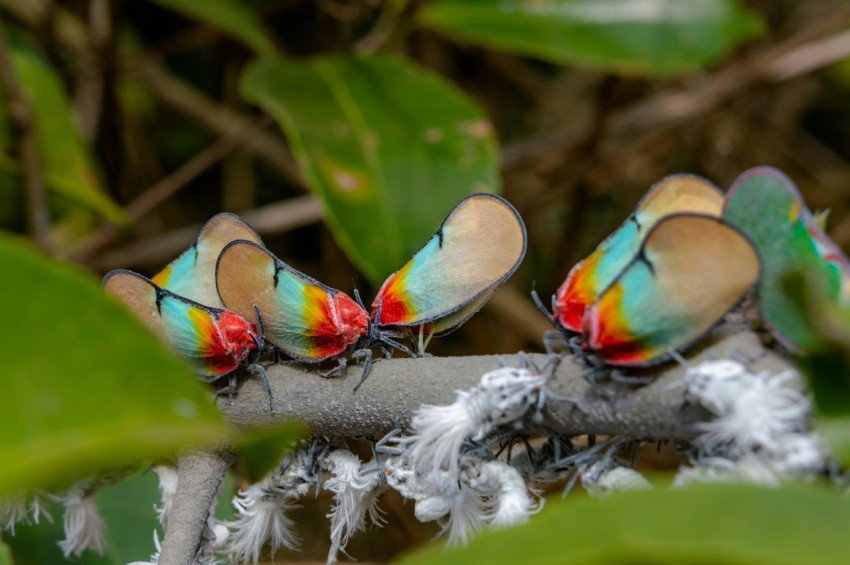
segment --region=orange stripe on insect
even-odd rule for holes
[[[606,291],[594,307],[589,317],[585,321],[585,331],[586,347],[594,351],[611,364],[639,364],[647,359],[648,353],[640,338],[629,330],[627,321],[623,308],[624,289],[619,284],[615,284]]]
[[[555,313],[556,319],[563,327],[572,331],[581,331],[586,310],[596,300],[597,296],[594,289],[596,268],[603,255],[604,250],[598,248],[583,261],[575,267],[557,293]]]
[[[168,266],[161,271],[151,279],[153,283],[162,288],[166,287],[170,278],[172,274],[172,270],[171,266]]]
[[[413,262],[410,262],[388,279],[372,306],[373,316],[377,311],[378,303],[380,299],[380,318],[377,322],[381,325],[406,324],[415,318],[416,312],[406,288],[406,281]]]

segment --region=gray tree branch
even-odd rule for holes
[[[518,355],[490,356],[381,360],[374,364],[365,384],[353,395],[352,390],[360,377],[362,367],[352,364],[341,378],[324,379],[300,363],[283,363],[266,368],[273,395],[273,412],[269,412],[266,394],[258,378],[245,379],[235,396],[219,398],[219,408],[238,426],[256,426],[282,420],[296,420],[306,423],[316,435],[339,437],[371,436],[377,438],[409,421],[414,411],[422,404],[446,405],[455,401],[455,391],[475,387],[483,374],[503,366],[523,366],[523,358]],[[630,376],[658,376],[646,386],[608,385],[613,394],[610,398],[600,394],[582,377],[584,366],[579,360],[567,355],[559,365],[548,387],[551,392],[543,409],[544,418],[537,431],[547,431],[570,436],[589,434],[625,435],[639,439],[667,439],[688,440],[695,436],[695,424],[708,419],[709,414],[698,406],[689,405],[676,381],[684,375],[686,367],[675,364],[629,371]],[[179,460],[178,491],[169,520],[160,560],[160,564],[191,563],[200,545],[211,505],[231,458],[227,455],[191,453]],[[783,371],[792,367],[784,358],[763,348],[756,334],[720,329],[688,358],[690,363],[730,356],[749,364],[751,370]],[[524,359],[541,366],[548,360],[544,354],[530,354]]]
[[[422,404],[449,404],[455,401],[455,391],[468,389],[477,384],[483,374],[504,365],[519,366],[522,362],[517,355],[480,356],[381,360],[374,364],[366,381],[355,395],[351,390],[360,378],[361,366],[351,365],[342,377],[324,380],[315,371],[304,371],[304,364],[286,363],[268,367],[267,372],[272,387],[274,412],[270,414],[264,391],[258,379],[246,379],[235,396],[219,398],[219,407],[238,426],[252,426],[279,420],[294,419],[306,423],[316,434],[337,437],[368,436],[379,437],[409,420],[414,410]],[[596,392],[582,376],[584,365],[572,356],[565,356],[548,387],[554,395],[546,403],[542,428],[565,435],[598,434],[629,435],[638,438],[687,439],[693,437],[693,424],[707,417],[701,410],[683,405],[682,388],[669,386],[684,374],[685,368],[676,364],[627,371],[630,376],[658,376],[651,384],[639,387],[609,385],[615,395],[610,399]],[[733,355],[740,359],[752,359],[754,368],[786,369],[789,365],[777,355],[763,349],[756,335],[748,332],[730,334],[721,332],[689,357],[690,362]],[[547,361],[544,354],[525,356],[540,367]]]
[[[217,452],[209,453],[192,451],[184,454],[178,458],[178,480],[171,513],[168,519],[158,565],[184,565],[198,562],[199,553],[205,542],[213,533],[208,531],[207,521],[227,470],[233,462],[233,456],[225,452]]]

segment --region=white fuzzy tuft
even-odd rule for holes
[[[87,548],[103,554],[106,548],[106,542],[103,529],[104,525],[98,510],[94,496],[96,491],[90,489],[91,481],[83,481],[73,486],[62,499],[65,507],[64,520],[65,539],[58,543],[66,559],[72,555],[79,557]]]
[[[811,405],[809,400],[800,390],[801,384],[798,374],[791,370],[772,376],[768,372],[752,373],[742,364],[729,360],[702,363],[688,370],[685,379],[688,396],[716,415],[712,421],[698,424],[697,429],[703,433],[694,442],[701,454],[692,467],[680,469],[678,483],[738,480],[772,486],[786,479],[820,471],[826,466],[827,457],[825,448],[815,434],[807,432],[807,420]]]
[[[806,426],[806,418],[810,408],[810,401],[801,393],[791,386],[800,379],[793,371],[788,371],[772,377],[768,372],[755,373],[741,372],[732,377],[716,381],[708,387],[700,398],[701,403],[717,416],[713,421],[699,424],[698,428],[703,434],[698,442],[710,452],[726,445],[734,456],[758,449],[763,449],[772,452],[778,450],[780,438],[787,434],[802,432]]]
[[[387,463],[387,484],[405,497],[415,501],[415,515],[421,522],[439,520],[443,523],[440,535],[447,534],[447,545],[465,544],[472,535],[486,525],[495,528],[507,527],[525,522],[530,515],[539,511],[543,501],[535,502],[518,470],[502,461],[486,461],[470,458],[465,459],[458,477],[454,477],[446,470],[434,469],[427,473],[416,471],[401,458],[394,458]]]
[[[268,541],[271,545],[272,554],[282,547],[294,550],[298,548],[298,539],[294,532],[294,521],[287,516],[287,512],[299,506],[294,502],[307,493],[316,482],[317,478],[304,462],[301,452],[284,457],[278,467],[269,477],[239,493],[233,500],[233,504],[239,515],[238,519],[224,524],[233,530],[227,541],[226,551],[237,561],[250,561],[257,564],[263,547]]]
[[[696,483],[720,483],[741,482],[772,487],[779,486],[780,480],[775,471],[763,460],[753,454],[748,454],[736,461],[720,457],[709,457],[700,459],[691,467],[681,467],[673,482],[673,487],[681,487]]]
[[[456,402],[448,406],[422,406],[413,417],[411,424],[412,434],[399,442],[407,448],[406,454],[414,468],[426,474],[436,469],[447,469],[453,478],[459,475],[459,458],[462,445],[467,438],[481,440],[498,426],[518,421],[534,406],[538,405],[541,391],[545,385],[546,377],[536,376],[526,369],[502,368],[484,374],[478,385],[467,391],[458,391]]]
[[[324,482],[323,488],[334,493],[334,506],[328,516],[331,520],[330,534],[331,542],[327,563],[336,563],[339,551],[345,553],[345,548],[352,534],[365,529],[367,515],[373,524],[383,526],[384,522],[377,504],[377,499],[386,487],[383,470],[373,466],[369,469],[364,469],[358,457],[347,450],[336,450],[325,458],[323,466],[335,476]]]
[[[520,472],[513,466],[501,461],[473,462],[466,466],[462,475],[465,484],[480,494],[489,505],[488,522],[492,528],[504,528],[527,522],[530,516],[542,509],[543,500],[538,498],[539,502],[535,502]]]
[[[261,551],[267,541],[271,543],[272,554],[282,547],[297,549],[298,540],[293,531],[294,521],[287,516],[287,511],[297,507],[287,495],[286,491],[273,485],[268,481],[262,481],[239,493],[233,500],[233,504],[239,515],[238,519],[228,524],[233,530],[228,550],[239,561],[252,561],[255,565],[259,562]]]
[[[159,521],[161,525],[165,526],[173,504],[173,498],[176,492],[177,486],[177,467],[170,465],[158,465],[153,468],[158,477],[161,496],[161,505],[154,507]]]
[[[44,498],[51,500],[57,500],[54,496],[44,492],[30,493],[21,491],[5,498],[0,504],[0,529],[8,531],[11,535],[15,536],[15,526],[20,523],[38,525],[41,515],[51,523],[53,522],[52,516],[46,508]]]
[[[651,489],[652,485],[638,472],[631,468],[620,466],[611,466],[610,462],[603,459],[581,470],[581,484],[591,496],[605,496],[618,491]]]
[[[464,544],[474,532],[480,529],[489,516],[489,510],[478,493],[466,486],[462,485],[446,471],[434,468],[428,473],[416,471],[402,459],[394,458],[387,462],[386,480],[388,485],[397,491],[404,497],[415,501],[415,516],[421,522],[442,520],[442,528],[439,535],[448,534],[448,545]]]
[[[483,527],[490,515],[489,507],[479,494],[468,488],[457,488],[448,499],[450,506],[450,511],[448,517],[443,523],[440,535],[447,534],[447,546],[453,546],[466,545],[471,537]]]

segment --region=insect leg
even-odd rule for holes
[[[253,363],[247,366],[247,371],[257,376],[261,379],[264,389],[268,397],[270,414],[273,412],[273,398],[267,374],[263,366],[258,363]]]
[[[352,393],[356,393],[360,386],[365,382],[372,364],[372,351],[369,349],[360,349],[353,352],[352,357],[364,359],[364,364],[363,371],[357,385],[353,388]]]
[[[331,369],[326,372],[319,372],[319,375],[324,378],[329,378],[333,377],[337,375],[345,369],[347,365],[347,360],[344,355],[338,358],[338,365]]]
[[[554,327],[559,327],[555,320],[552,314],[545,306],[542,302],[535,289],[531,291],[531,296],[534,302],[537,307],[546,318]],[[553,297],[553,304],[554,302],[554,295]]]

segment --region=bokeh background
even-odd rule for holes
[[[528,228],[528,253],[522,267],[486,308],[449,338],[432,342],[431,351],[439,355],[540,351],[547,323],[528,298],[532,287],[546,297],[555,291],[572,265],[617,227],[654,181],[682,171],[704,176],[725,189],[748,167],[772,164],[794,179],[812,210],[829,210],[827,231],[845,251],[850,245],[850,4],[842,0],[556,1],[253,0],[241,2],[193,2],[189,0],[0,0],[0,64],[4,105],[0,109],[0,228],[27,236],[53,257],[76,263],[99,277],[112,268],[128,268],[152,276],[191,242],[202,223],[220,210],[240,213],[259,230],[270,250],[298,269],[331,286],[370,297],[398,259],[374,259],[375,241],[398,239],[397,253],[416,251],[461,196],[480,189],[498,191],[516,206]],[[354,556],[380,561],[431,537],[399,503],[393,527],[348,546]],[[53,562],[38,553],[47,534],[26,530],[13,546],[20,563]],[[322,522],[326,506],[313,511],[317,526],[303,528],[307,559],[324,557]],[[140,479],[145,494],[113,494],[135,513],[147,513],[154,487],[149,473]],[[382,190],[363,201],[346,200],[345,193],[379,178]],[[368,132],[385,131],[395,146],[370,153]],[[337,159],[351,175],[327,175],[326,159]],[[118,517],[113,532],[138,527]],[[149,524],[137,546],[150,550]],[[445,154],[422,149],[445,142]],[[414,126],[425,138],[406,138]],[[465,137],[447,132],[462,126]]]

